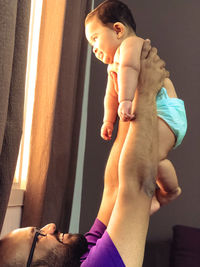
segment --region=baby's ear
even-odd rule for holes
[[[117,22],[113,24],[113,28],[117,35],[117,38],[120,39],[123,35],[125,31],[125,25],[120,22]]]

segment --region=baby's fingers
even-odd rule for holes
[[[110,129],[107,130],[107,135],[109,139],[110,140],[112,136],[112,130]]]

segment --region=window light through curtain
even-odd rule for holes
[[[14,187],[18,187],[24,189],[26,188],[26,184],[28,168],[29,158],[29,151],[32,121],[33,107],[34,101],[35,89],[37,70],[38,48],[39,44],[39,39],[41,19],[42,12],[43,0],[37,1],[39,0],[32,0],[31,5],[31,13],[29,31],[28,55],[27,60],[26,80],[25,89],[24,116],[23,133],[21,141],[17,164],[15,173],[14,182]]]

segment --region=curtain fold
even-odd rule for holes
[[[87,45],[84,35],[84,19],[90,5],[90,0],[61,0],[57,1],[51,0],[45,0],[43,7],[40,37],[39,54],[33,119],[28,180],[25,197],[22,221],[22,226],[34,225],[40,227],[49,222],[55,222],[62,231],[67,231],[69,226],[74,187],[79,133],[84,80]]]
[[[16,1],[18,0],[6,1],[0,0],[0,230],[1,230],[3,223],[8,203],[16,165],[20,142],[22,130],[25,83],[26,63],[27,56],[28,36],[30,13],[30,7],[31,1],[24,0]]]

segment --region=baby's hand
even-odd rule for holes
[[[101,128],[101,137],[105,140],[111,140],[113,128],[113,123],[109,122],[104,122]]]
[[[134,119],[135,117],[135,115],[131,113],[132,107],[132,102],[129,100],[124,100],[126,101],[122,101],[119,105],[118,110],[118,115],[122,121],[129,121]]]

